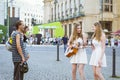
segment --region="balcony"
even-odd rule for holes
[[[83,12],[78,12],[80,13],[73,13],[73,15],[70,14],[70,15],[63,19],[61,20],[70,20],[75,18],[84,17],[85,16]]]
[[[72,12],[72,8],[70,8],[70,12]]]
[[[62,19],[64,19],[64,16],[62,16]]]
[[[75,6],[74,11],[77,11],[77,7],[76,8]]]
[[[63,17],[64,12],[62,10],[61,14]]]
[[[67,21],[67,20],[72,20],[76,18],[83,17],[85,16],[84,12],[74,12],[74,13],[69,13],[70,14],[66,13],[65,15],[62,14],[61,16],[60,15],[58,15],[58,17],[56,18],[56,21]],[[55,20],[50,20],[54,22]],[[58,13],[59,14],[59,13]]]

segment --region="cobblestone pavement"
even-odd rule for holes
[[[63,51],[63,46],[60,46],[60,61],[56,61],[56,55],[57,53],[56,46],[28,46],[28,49],[30,54],[30,58],[28,62],[29,66],[29,71],[26,75],[25,73],[25,79],[23,80],[72,80],[71,77],[71,65],[68,58],[65,57]],[[1,47],[0,45],[0,80],[12,80],[13,74],[13,65],[11,57],[11,53],[6,50],[3,44]],[[104,68],[102,68],[103,75],[104,75],[106,80],[120,80],[120,78],[113,78],[109,77],[112,75],[112,50],[109,46],[106,50],[107,62],[108,67]],[[116,73],[119,77],[120,75],[120,48],[116,48]],[[89,80],[93,80],[93,73],[90,65],[86,65],[85,67],[85,71],[86,79]],[[91,49],[89,48],[87,48],[88,61],[89,61],[91,53]],[[80,80],[78,72],[77,73],[77,80]]]

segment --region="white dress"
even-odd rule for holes
[[[87,57],[85,48],[83,49],[79,49],[76,55],[73,55],[71,58],[70,63],[75,64],[87,64]],[[76,43],[80,43],[80,45],[83,44],[83,40],[80,38],[78,38],[78,39],[74,41],[74,45]]]
[[[98,62],[100,58],[102,53],[102,49],[101,42],[96,41],[98,40],[93,39],[92,42],[93,46],[94,44],[95,50],[94,49],[91,56],[90,63],[88,64],[95,66],[99,66],[98,63]],[[102,60],[102,67],[106,67],[107,66],[106,61],[106,57],[105,52]]]

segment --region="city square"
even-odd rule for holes
[[[60,52],[59,50],[60,57],[60,61],[56,61],[57,59],[57,47],[52,45],[44,45],[38,46],[34,45],[32,46],[28,46],[28,49],[30,54],[30,58],[28,62],[29,66],[29,72],[26,74],[24,79],[27,80],[72,80],[71,77],[71,66],[70,59],[66,58],[63,51],[63,46],[60,46]],[[12,57],[11,53],[7,51],[4,45],[3,45],[1,46],[0,47],[0,76],[0,80],[12,80],[13,74],[13,68]],[[103,73],[104,77],[105,75],[105,80],[119,80],[119,78],[112,78],[112,49],[109,47],[108,46],[106,50],[107,62],[107,67],[102,69]],[[120,76],[120,67],[119,69],[120,63],[120,53],[119,48],[116,48],[116,75],[119,76]],[[92,67],[88,64],[85,67],[86,80],[93,80],[93,76]],[[86,51],[87,49],[88,63],[91,54],[91,48],[87,48]],[[81,80],[78,78],[80,77],[78,73],[77,75],[77,80]]]
[[[120,0],[0,0],[0,80],[58,80],[120,80],[120,22]],[[29,71],[26,73],[22,70],[27,60]],[[70,58],[67,57],[65,53],[70,54]],[[85,70],[85,75],[83,74]],[[84,64],[86,64],[85,66],[84,68]],[[108,67],[103,67],[106,66]],[[76,73],[77,70],[77,75]]]

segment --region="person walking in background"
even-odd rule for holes
[[[38,39],[36,36],[34,39],[36,45],[37,45]]]
[[[57,44],[61,45],[61,38],[60,35],[57,39]]]
[[[120,47],[120,39],[118,39],[118,47]]]
[[[62,39],[63,45],[64,43],[64,53],[66,51],[68,40],[68,38],[65,34],[64,37]]]
[[[108,46],[109,42],[108,38],[106,38],[106,46]]]
[[[33,36],[31,34],[29,41],[30,39],[30,45],[32,45],[34,40]]]
[[[110,41],[111,43],[111,47],[114,47],[115,43],[115,40],[112,36]]]
[[[24,74],[25,73],[21,72],[21,68],[20,65],[26,61],[27,57],[26,56],[24,44],[23,38],[24,28],[25,27],[23,21],[19,20],[21,21],[17,21],[16,24],[16,29],[17,29],[12,35],[13,42],[12,45],[12,58],[14,66],[14,78],[13,76],[14,80],[23,80],[24,76]]]
[[[100,23],[98,22],[97,22],[93,24],[95,25],[93,27],[94,33],[92,37],[92,49],[93,49],[90,61],[90,63],[88,64],[92,65],[94,74],[94,80],[105,80],[101,72],[101,67],[106,67],[107,66],[106,63],[105,46],[106,38],[105,34],[102,30],[102,27]]]
[[[25,53],[26,61],[29,59],[29,54],[27,48],[28,39],[26,35],[27,31],[29,31],[29,30],[28,26],[25,26],[23,34],[24,36],[23,35],[23,40],[25,48],[25,51],[26,55]]]
[[[85,46],[87,43],[87,36],[86,38],[85,34],[82,33],[82,28],[79,24],[75,24],[73,31],[70,38],[68,42],[68,48],[71,49],[73,48],[71,47],[78,47],[78,52],[74,55],[72,56],[70,61],[72,64],[72,80],[76,80],[76,76],[77,66],[80,74],[80,76],[81,80],[85,80],[84,69],[85,64],[87,64],[87,57],[86,53]],[[80,46],[79,47],[75,45],[79,44]]]

